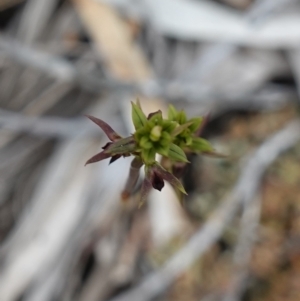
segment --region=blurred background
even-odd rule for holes
[[[0,297],[0,301],[140,301],[144,300],[181,301],[300,301],[300,125],[299,120],[300,62],[300,2],[296,0],[16,0],[0,0]],[[181,207],[172,188],[167,185],[161,192],[152,192],[147,203],[138,211],[139,188],[127,203],[120,202],[120,194],[127,177],[130,160],[121,159],[111,165],[106,161],[84,167],[85,162],[108,141],[101,130],[83,115],[90,114],[106,121],[120,134],[127,135],[132,132],[130,105],[138,96],[145,111],[165,110],[170,102],[178,109],[184,109],[190,117],[206,115],[210,117],[203,134],[219,153],[228,155],[225,159],[193,156],[182,180],[188,193]]]

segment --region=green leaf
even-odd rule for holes
[[[171,121],[176,121],[177,119],[177,113],[178,115],[177,111],[174,106],[170,104],[168,110],[168,120]]]
[[[206,139],[198,137],[194,137],[196,138],[193,138],[192,146],[191,144],[190,149],[196,152],[211,152],[213,151],[213,147],[211,145]]]
[[[164,131],[161,136],[163,137],[161,138],[167,141],[171,142],[172,138],[171,140],[171,135],[168,133]]]
[[[176,127],[177,127],[178,123],[174,121],[164,120],[163,121],[163,129],[164,131],[169,133],[170,135],[173,132]]]
[[[148,120],[146,124],[145,125],[144,129],[147,130],[144,132],[148,133],[150,130],[151,132],[151,130],[156,124],[153,122],[149,120]]]
[[[192,122],[191,126],[189,128],[192,133],[193,133],[198,130],[200,126],[203,121],[203,118],[201,117],[197,118],[194,118],[190,119],[190,122]]]
[[[143,127],[147,122],[147,118],[143,111],[141,109],[139,105],[132,102],[131,101],[132,107],[132,119],[135,129],[137,130]]]
[[[187,147],[188,146],[192,145],[193,139],[191,136],[187,136],[189,137],[186,137],[185,141],[186,140],[185,142],[187,143],[185,143]]]
[[[121,139],[117,141],[110,144],[105,150],[105,152],[113,155],[120,154],[127,154],[135,151],[137,147],[137,146],[133,137],[131,136],[129,136],[129,137]]]
[[[149,135],[149,131],[144,127],[141,128],[134,133],[134,138],[137,140],[135,141],[139,141],[143,136],[147,136]]]
[[[145,136],[141,138],[139,144],[143,149],[150,149],[154,146],[153,145],[150,140],[146,137]]]
[[[149,114],[147,118],[149,120],[151,120],[153,116],[156,116],[156,119],[158,117],[161,121],[162,117],[162,112],[163,111],[159,110],[154,112]]]
[[[174,137],[178,135],[184,131],[186,129],[190,127],[193,123],[194,122],[187,122],[187,123],[177,126],[172,133],[172,137]]]
[[[171,139],[161,138],[159,142],[160,145],[164,147],[167,147],[169,149],[171,141],[169,140]]]
[[[157,111],[148,115],[151,117],[148,117],[149,122],[154,124],[155,125],[162,125],[163,121],[162,113],[161,110],[159,110]]]
[[[178,111],[177,118],[177,122],[178,120],[179,124],[183,124],[186,123],[187,119],[186,114],[182,109],[179,113]]]
[[[158,153],[166,157],[168,157],[169,153],[169,147],[164,147],[163,146],[155,148],[157,153]]]
[[[155,155],[156,153],[154,149],[143,149],[141,153],[143,161],[145,164],[146,165],[153,164],[155,161]]]
[[[186,156],[183,150],[178,146],[173,143],[170,146],[168,157],[172,160],[177,161],[184,162],[188,163],[190,161],[188,161]]]
[[[160,164],[156,163],[153,167],[153,168],[158,175],[164,180],[167,181],[174,187],[180,191],[185,194],[187,194],[183,186],[179,180],[171,173],[164,169]]]

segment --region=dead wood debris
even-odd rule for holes
[[[68,1],[46,0],[0,0],[0,242],[0,301],[50,301],[151,300],[158,297],[164,300],[235,300],[278,300],[299,301],[299,279],[299,201],[299,150],[300,128],[298,117],[300,88],[300,6],[298,1],[207,0],[203,1],[177,0],[76,0]],[[121,160],[109,166],[104,162],[84,168],[84,161],[101,146],[103,134],[84,120],[83,114],[90,113],[110,122],[121,135],[132,131],[129,101],[139,97],[145,111],[164,110],[169,102],[193,115],[210,113],[211,119],[204,134],[211,138],[216,148],[229,153],[228,160],[208,161],[192,158],[192,167],[184,179],[190,190],[185,207],[180,207],[172,190],[168,187],[161,192],[150,194],[148,205],[137,211],[135,196],[126,204],[120,203],[119,194],[125,182],[130,160]],[[283,160],[277,156],[290,149]]]

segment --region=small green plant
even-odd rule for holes
[[[145,170],[145,178],[142,185],[141,192],[141,205],[146,199],[148,194],[152,187],[160,191],[164,186],[164,181],[168,181],[177,191],[186,194],[184,187],[176,176],[188,162],[186,154],[190,153],[209,154],[214,154],[214,150],[209,142],[199,136],[205,123],[205,119],[200,117],[188,119],[184,111],[178,111],[170,104],[168,111],[168,118],[163,118],[162,113],[160,110],[146,116],[142,110],[139,102],[135,103],[132,102],[132,120],[136,131],[128,137],[122,137],[118,134],[105,122],[100,119],[87,115],[87,117],[99,126],[111,141],[102,147],[102,151],[91,158],[85,163],[88,164],[100,161],[109,158],[111,163],[123,156],[123,157],[134,156],[132,163],[126,185],[122,193],[122,200],[128,199],[135,186],[139,176],[139,170],[144,164]],[[157,153],[162,156],[161,162],[157,162]]]

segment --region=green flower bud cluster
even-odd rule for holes
[[[137,152],[140,152],[143,162],[147,165],[154,163],[156,154],[159,154],[170,159],[170,160],[180,162],[188,162],[186,155],[189,152],[209,152],[213,150],[208,141],[202,138],[196,137],[196,133],[203,121],[203,117],[188,119],[184,111],[178,111],[171,105],[169,106],[168,115],[168,119],[163,119],[161,110],[153,113],[151,113],[147,118],[138,104],[132,103],[132,118],[136,131],[134,134],[134,138],[138,146]]]
[[[176,122],[163,119],[161,110],[150,114],[147,118],[139,106],[139,105],[132,103],[132,116],[136,131],[134,135],[135,140],[138,146],[137,151],[141,153],[142,161],[147,165],[154,163],[156,154],[159,154],[168,157],[174,147],[177,146],[172,144],[173,139],[172,134],[177,125]],[[187,162],[185,155],[182,150],[180,159]]]
[[[187,153],[189,152],[200,153],[206,153],[213,152],[213,149],[210,143],[205,139],[198,137],[200,131],[204,122],[203,117],[192,118],[188,120],[186,114],[183,110],[178,112],[171,104],[168,111],[168,120],[174,121],[178,123],[178,129],[182,128],[184,129],[177,134],[175,133],[173,142],[177,145]]]
[[[132,119],[135,129],[134,133],[128,137],[123,138],[110,127],[107,123],[102,120],[92,116],[86,116],[92,121],[98,125],[106,134],[110,141],[102,147],[103,150],[88,160],[86,164],[97,162],[105,159],[110,158],[110,164],[121,157],[134,156],[125,188],[121,195],[123,199],[128,198],[133,190],[139,176],[139,169],[145,164],[145,172],[146,176],[143,182],[141,192],[141,201],[143,202],[152,187],[158,190],[162,189],[166,180],[171,184],[179,191],[186,193],[181,183],[173,174],[174,170],[173,167],[178,169],[180,163],[180,169],[184,164],[189,162],[186,156],[187,153],[201,153],[215,155],[212,147],[208,141],[202,138],[198,137],[203,127],[204,121],[203,117],[188,119],[184,111],[178,111],[170,104],[168,114],[168,118],[163,118],[161,111],[153,112],[146,117],[140,106],[139,102],[132,104]],[[162,155],[164,159],[168,159],[171,164],[166,170],[157,160],[156,154]]]

